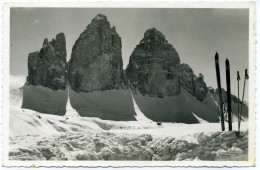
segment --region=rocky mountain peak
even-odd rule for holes
[[[151,96],[159,96],[159,97],[176,95],[180,93],[180,87],[178,79],[178,72],[180,61],[179,55],[173,46],[170,44],[168,42],[163,34],[155,28],[151,28],[144,33],[144,37],[136,47],[130,56],[129,65],[127,66],[126,73],[129,80],[134,89],[140,91],[143,95],[147,94]]]
[[[67,77],[66,51],[66,45],[64,32],[59,34],[57,34],[56,38],[49,42],[47,38],[44,39],[43,45],[39,52],[37,51],[29,54],[28,59],[28,69],[27,84],[34,85],[41,85],[45,87],[47,87],[54,90],[65,89],[66,89]]]
[[[144,38],[143,40],[159,41],[164,42],[166,41],[167,42],[165,39],[165,36],[159,31],[155,28],[154,27],[152,28],[147,30],[144,34]]]
[[[204,77],[202,73],[199,74],[199,76],[196,76],[193,71],[191,67],[187,64],[185,63],[181,63],[183,64],[180,64],[179,76],[179,80],[181,87],[183,87],[187,92],[196,97],[199,101],[203,101],[206,97],[208,90],[206,83],[204,81]]]
[[[100,91],[112,89],[117,89],[121,84],[121,79],[123,72],[123,65],[121,47],[121,39],[116,31],[115,26],[111,28],[106,16],[99,13],[91,22],[87,27],[81,34],[75,43],[73,47],[72,52],[71,59],[69,63],[69,77],[71,88],[76,91],[82,91],[86,92],[95,91]]]
[[[53,47],[55,48],[55,52],[56,56],[62,59],[62,60],[66,62],[67,53],[66,52],[66,42],[65,35],[64,33],[60,33],[56,35],[56,39]]]
[[[135,91],[139,92],[144,95],[155,96],[159,97],[170,96],[175,96],[180,93],[182,88],[192,95],[196,97],[200,101],[204,100],[206,96],[208,90],[202,74],[197,77],[189,65],[184,63],[182,65],[180,62],[180,58],[175,48],[168,42],[163,34],[155,28],[151,28],[146,31],[143,38],[140,42],[136,47],[130,57],[129,63],[126,70],[127,77],[130,82],[132,87]]]
[[[102,20],[106,22],[107,22],[107,18],[106,15],[102,14],[98,14],[92,19],[92,23],[94,21],[102,21]]]
[[[154,50],[171,50],[176,51],[170,43],[168,43],[168,42],[163,34],[155,28],[150,28],[152,29],[148,29],[144,34],[144,38],[141,40],[139,45],[137,46],[147,51]]]
[[[97,15],[92,19],[90,24],[88,24],[87,28],[92,27],[103,27],[110,28],[110,24],[109,21],[108,21],[106,16],[102,14],[99,14]]]
[[[43,43],[43,47],[48,45],[49,43],[47,38],[45,38]]]

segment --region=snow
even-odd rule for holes
[[[66,111],[66,106],[68,95],[68,91],[66,90],[53,90],[46,87],[40,86],[26,85],[22,87],[23,93],[23,99],[22,108],[33,110],[43,113],[53,114],[58,115],[65,115]]]
[[[70,89],[69,91],[71,106],[83,117],[97,117],[106,120],[114,120],[121,121],[132,120],[136,120],[134,116],[136,114],[134,108],[130,89],[126,90],[122,89],[115,90],[115,89],[111,90],[101,91],[95,91],[87,93],[83,92],[74,92],[76,91]]]
[[[192,113],[195,118],[196,116],[196,118],[199,122],[200,123],[209,123],[209,122],[197,116],[196,114]]]
[[[140,109],[144,114],[146,116],[151,119],[155,121],[162,122],[169,122],[190,123],[199,123],[195,116],[195,115],[200,118],[208,121],[209,122],[218,122],[219,120],[217,113],[217,106],[214,102],[214,99],[208,94],[206,99],[202,102],[198,101],[195,97],[190,94],[183,89],[182,88],[180,94],[173,96],[165,96],[162,98],[155,97],[151,97],[147,95],[143,95],[138,93],[133,95],[134,98]]]
[[[79,117],[79,115],[76,110],[72,108],[70,101],[70,99],[69,94],[70,94],[68,90],[68,98],[66,106],[66,114],[64,114],[68,117]]]
[[[178,139],[173,137],[157,138],[149,134],[138,135],[128,134],[118,134],[107,132],[95,132],[85,131],[87,132],[66,133],[50,136],[43,136],[33,135],[21,136],[10,139],[10,147],[9,158],[12,160],[174,160],[176,161],[191,160],[197,161],[202,160],[219,160],[233,157],[233,160],[242,160],[247,160],[247,133],[245,133],[246,137],[242,138],[237,138],[234,132],[227,134],[229,132],[217,132],[206,135],[203,132],[197,135],[198,143],[191,143],[187,141]],[[240,142],[239,146],[235,145]]]
[[[141,111],[136,103],[134,97],[133,99],[133,95],[132,98],[134,106],[135,111],[137,115],[135,117],[137,121],[142,121],[143,123],[147,123],[154,122],[152,120],[147,118]]]
[[[172,123],[162,123],[160,126],[146,117],[140,110],[134,99],[133,100],[137,121],[118,121],[104,120],[92,117],[82,117],[71,107],[70,100],[67,100],[66,109],[66,114],[62,116],[48,114],[44,114],[27,109],[22,109],[22,90],[12,90],[10,93],[10,129],[9,133],[10,139],[10,147],[9,158],[12,160],[173,160],[177,161],[188,160],[198,161],[203,160],[247,160],[248,134],[248,125],[246,121],[242,122],[240,130],[244,133],[244,137],[237,137],[235,132],[220,132],[220,123],[210,123],[198,117],[195,117],[201,122],[196,124]],[[237,124],[235,121],[233,124],[235,130]]]

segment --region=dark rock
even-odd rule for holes
[[[79,37],[75,43],[72,50],[71,58],[69,64],[69,80],[71,87],[74,91],[81,92],[101,91],[114,89],[118,89],[121,85],[122,76],[123,72],[123,66],[121,50],[121,39],[115,29],[115,27],[111,28],[106,16],[99,14],[94,18],[84,31]]]
[[[154,28],[145,31],[144,37],[141,41],[136,47],[130,57],[129,64],[126,70],[127,77],[129,80],[134,91],[138,90],[141,94],[156,97],[162,98],[165,96],[174,96],[179,94],[182,86],[188,93],[194,96],[200,101],[203,101],[206,97],[207,92],[208,90],[202,74],[200,74],[198,78],[193,72],[189,65],[185,64],[180,64],[180,59],[178,54],[174,47],[166,40],[164,35],[159,31]]]
[[[66,52],[66,42],[64,33],[60,33],[56,35],[56,40],[53,41],[55,42],[53,47],[55,48],[55,52],[56,56],[60,58],[65,62],[66,62],[67,53]]]
[[[180,93],[180,86],[178,72],[180,63],[180,59],[178,54],[174,47],[165,39],[165,36],[154,28],[145,31],[144,37],[136,47],[130,57],[129,63],[126,69],[126,73],[131,85],[135,90],[139,90],[140,93],[144,95],[156,96],[160,97],[167,96],[172,96],[176,95]]]
[[[43,43],[43,47],[47,46],[49,43],[47,38],[45,38]]]
[[[27,84],[30,85],[41,85],[45,87],[47,87],[54,90],[63,90],[66,88],[67,80],[67,71],[66,56],[65,37],[63,33],[61,33],[56,36],[59,40],[53,40],[49,43],[47,37],[45,40],[44,38],[43,46],[40,51],[40,52],[37,51],[29,54],[28,61],[28,71]]]
[[[208,91],[211,93],[214,93],[215,92],[214,88],[210,87],[208,87]]]
[[[23,101],[22,108],[34,110],[38,112],[57,115],[65,115],[66,111],[66,104],[68,96],[68,93],[66,89],[67,81],[67,73],[66,52],[66,48],[65,37],[63,33],[59,33],[61,34],[57,34],[56,39],[53,39],[49,42],[47,38],[44,39],[43,45],[39,52],[37,51],[29,54],[28,61],[28,74],[25,86],[23,88]]]
[[[145,116],[154,121],[159,122],[198,123],[201,118],[209,122],[218,122],[219,120],[217,113],[217,106],[210,96],[208,94],[208,90],[202,74],[197,77],[189,66],[189,65],[180,63],[180,59],[178,54],[174,47],[169,43],[168,43],[163,34],[154,28],[145,31],[144,37],[136,47],[130,57],[129,63],[126,70],[126,74],[133,92],[133,96],[138,106]]]
[[[196,97],[199,101],[203,101],[206,97],[208,90],[208,89],[205,82],[204,81],[204,76],[200,73],[198,78],[193,72],[193,71],[188,64],[181,64],[180,67],[180,76],[179,78],[181,87],[183,87],[187,92]]]
[[[128,81],[125,73],[123,70],[123,64],[121,50],[121,39],[116,31],[115,27],[111,28],[106,16],[98,14],[91,22],[76,41],[73,47],[70,61],[69,62],[69,80],[71,88],[70,95],[71,106],[78,112],[80,116],[94,117],[98,117],[102,119],[117,120],[129,121],[130,120],[136,120],[134,115],[135,115],[134,107],[132,99],[131,92],[128,88]]]

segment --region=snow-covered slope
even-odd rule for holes
[[[216,93],[208,92],[206,98],[201,102],[193,96],[182,89],[180,94],[176,96],[165,96],[164,98],[152,97],[140,94],[131,94],[131,90],[126,90],[120,89],[116,90],[96,91],[87,93],[83,92],[75,92],[68,87],[66,90],[52,90],[48,88],[40,86],[25,85],[22,89],[23,93],[23,99],[22,108],[33,110],[37,112],[45,113],[64,116],[66,113],[66,105],[68,98],[68,92],[72,109],[75,109],[81,117],[93,117],[100,118],[104,120],[129,121],[144,120],[150,123],[150,120],[158,122],[194,123],[198,123],[202,121],[213,122],[219,122],[218,107],[218,98]],[[234,120],[236,120],[237,110],[237,104],[232,100],[232,110],[234,114]],[[243,107],[242,115],[247,115],[248,109],[247,107]],[[242,119],[246,119],[244,116]]]
[[[77,112],[72,108],[70,104],[70,100],[67,101],[66,108],[67,112],[65,116],[60,116],[48,114],[45,114],[30,110],[21,108],[22,100],[22,90],[12,90],[10,93],[10,136],[21,136],[30,134],[33,135],[48,135],[66,132],[74,132],[97,131],[108,131],[116,133],[149,134],[156,136],[170,136],[179,137],[186,136],[191,134],[203,132],[207,133],[214,132],[220,130],[220,123],[208,123],[200,119],[201,123],[199,124],[168,123],[164,123],[160,126],[157,125],[157,123],[152,121],[145,117],[134,102],[137,114],[137,121],[117,121],[103,120],[99,118],[89,117],[83,117],[79,116]],[[242,129],[247,131],[247,122],[242,122]],[[234,122],[234,129],[236,129],[236,122]]]
[[[52,114],[55,115],[65,115],[66,111],[65,107],[67,102],[68,95],[68,91],[66,90],[53,90],[46,87],[41,86],[25,85],[22,87],[23,91],[23,99],[22,108],[38,111],[37,112]]]
[[[201,102],[195,97],[190,94],[183,89],[181,89],[181,93],[175,96],[164,96],[163,98],[153,97],[146,95],[145,96],[139,93],[133,95],[134,99],[140,110],[146,117],[154,121],[165,122],[190,123],[199,123],[204,121],[209,122],[219,122],[218,107],[218,96],[214,93],[208,92],[205,99]],[[237,121],[237,114],[238,110],[237,108],[237,104],[232,100],[231,104],[232,104],[233,121]],[[245,120],[247,119],[248,109],[247,107],[243,107],[242,115],[242,119]]]
[[[14,123],[10,123],[10,136],[18,136],[31,134],[32,135],[48,135],[55,134],[63,132],[83,132],[87,130],[94,131],[98,131],[114,129],[132,129],[149,128],[152,126],[157,127],[156,123],[152,122],[148,125],[144,125],[141,121],[131,121],[127,122],[123,121],[115,121],[103,120],[99,118],[89,117],[83,117],[79,116],[75,109],[72,108],[70,104],[70,100],[68,100],[65,109],[67,110],[66,115],[60,116],[49,114],[45,114],[41,113],[28,109],[21,108],[22,102],[22,90],[12,90],[10,93],[10,111],[9,115],[10,119],[10,122],[16,122]]]
[[[202,102],[199,101],[194,97],[182,89],[180,94],[176,96],[166,96],[163,98],[145,96],[138,94],[133,95],[136,102],[140,109],[144,114],[146,116],[154,121],[170,122],[189,123],[199,123],[198,119],[194,115],[194,114],[201,119],[203,119],[209,122],[219,122],[217,106],[212,98],[208,95],[206,99]]]
[[[70,89],[70,101],[72,106],[79,114],[80,115],[84,117],[97,117],[106,120],[129,121],[137,120],[135,118],[136,113],[134,109],[133,102],[131,96],[131,91],[129,90],[118,89],[118,90],[95,91],[86,93],[84,92],[74,92],[76,91]]]
[[[203,160],[247,160],[247,149],[248,145],[247,130],[248,129],[247,122],[242,122],[242,130],[245,136],[241,138],[236,137],[235,132],[220,132],[220,123],[210,123],[203,121],[198,124],[168,123],[164,123],[160,126],[146,118],[138,109],[138,106],[134,103],[137,112],[136,121],[119,121],[101,120],[100,118],[80,117],[70,104],[70,100],[67,101],[66,108],[67,112],[65,116],[61,116],[48,114],[44,114],[20,107],[22,103],[22,91],[16,90],[10,91],[10,126],[9,130],[10,138],[10,150],[9,155],[11,160],[180,160],[192,160],[196,161]]]
[[[141,111],[136,103],[134,98],[133,97],[132,95],[132,99],[133,101],[134,107],[136,114],[135,118],[136,118],[137,121],[140,121],[144,123],[148,123],[153,122],[152,120],[147,118]]]

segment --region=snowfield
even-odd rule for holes
[[[9,156],[10,160],[163,160],[188,161],[192,160],[196,161],[205,160],[235,160],[246,161],[248,158],[248,125],[246,121],[242,122],[241,127],[243,135],[238,137],[235,132],[221,132],[220,123],[209,123],[202,119],[200,119],[198,124],[164,123],[160,126],[144,116],[134,101],[137,121],[118,121],[102,120],[98,118],[80,117],[76,111],[70,105],[69,99],[66,108],[67,111],[65,116],[61,116],[45,114],[26,109],[21,109],[22,97],[22,91],[16,90],[10,91],[10,112],[9,117],[10,127],[9,134],[10,138],[9,142],[10,146]],[[236,131],[237,128],[237,122],[233,122],[233,126]]]
[[[232,155],[232,160],[247,160],[247,133],[245,138],[237,138],[235,132],[227,132],[225,133],[217,132],[206,135],[203,133],[197,134],[197,139],[198,143],[192,143],[172,137],[156,138],[149,134],[138,135],[122,133],[124,134],[119,134],[107,132],[92,132],[88,131],[82,132],[66,133],[48,136],[31,135],[15,137],[10,139],[11,149],[10,147],[9,158],[12,160],[174,160],[178,161],[187,160],[230,160]]]

